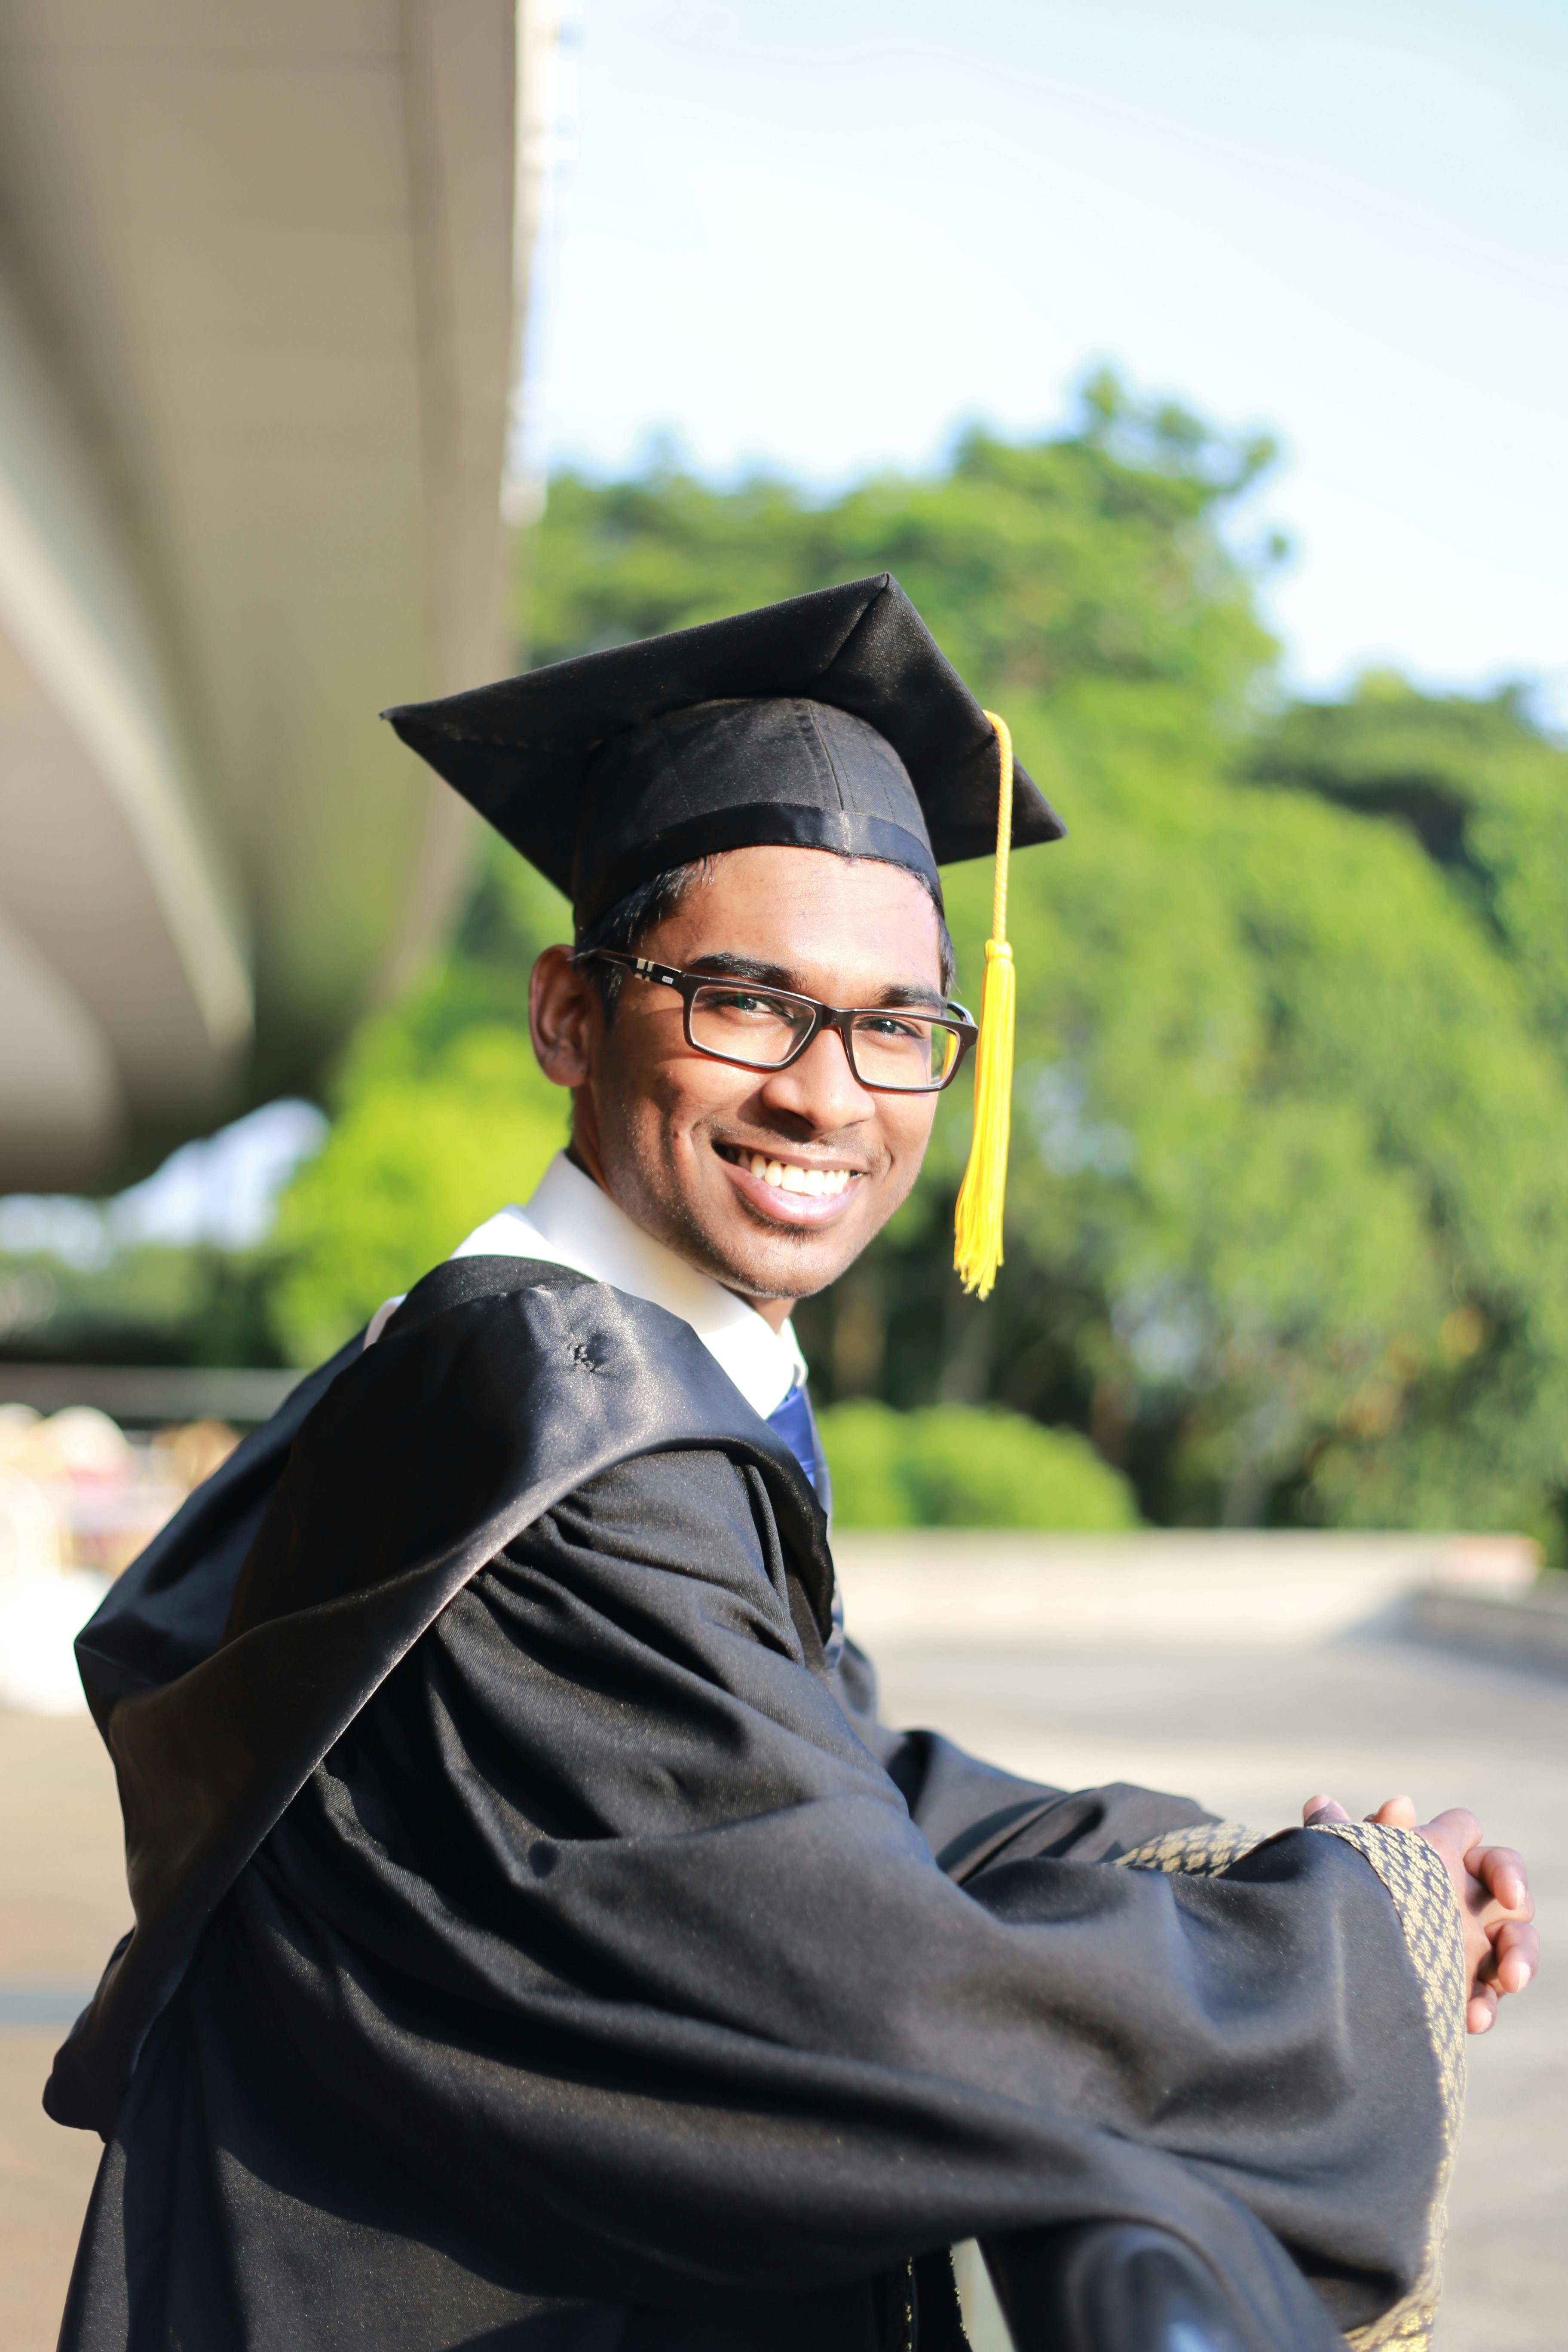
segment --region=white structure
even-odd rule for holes
[[[103,1187],[263,1095],[308,1083],[351,1019],[431,939],[459,880],[463,835],[458,807],[377,722],[382,706],[481,681],[505,665],[499,499],[521,317],[513,223],[536,210],[517,155],[519,61],[541,48],[501,0],[0,0],[0,1189]]]

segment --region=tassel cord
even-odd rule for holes
[[[1008,874],[1012,831],[1014,762],[1010,731],[1000,715],[986,711],[997,741],[1000,769],[992,935],[987,941],[980,1033],[975,1063],[973,1129],[970,1157],[956,1208],[954,1264],[966,1290],[988,1297],[1003,1258],[1003,1232],[1016,1022],[1016,970],[1006,934]]]

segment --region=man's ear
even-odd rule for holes
[[[552,945],[539,957],[531,975],[529,1004],[531,1039],[541,1068],[552,1082],[566,1088],[578,1089],[590,1079],[604,1031],[604,1006],[597,989],[584,969],[574,962],[571,948]]]

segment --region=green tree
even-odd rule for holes
[[[1564,757],[1532,730],[1518,696],[1474,704],[1373,681],[1348,705],[1282,709],[1255,584],[1270,551],[1243,562],[1230,513],[1269,457],[1173,407],[1142,408],[1100,377],[1070,431],[1021,445],[973,431],[931,477],[877,477],[824,501],[776,479],[715,488],[661,457],[628,481],[557,480],[518,590],[536,657],[551,659],[885,568],[895,571],[971,685],[1012,720],[1022,757],[1072,825],[1068,841],[1014,866],[1020,1012],[1006,1267],[990,1302],[964,1299],[951,1273],[951,1212],[968,1139],[967,1088],[944,1098],[925,1176],[885,1236],[837,1288],[799,1310],[819,1394],[905,1408],[994,1406],[1085,1434],[1156,1520],[1521,1525],[1556,1543],[1568,1474],[1568,1237],[1559,1171],[1568,1117]],[[313,1351],[521,1184],[562,1123],[497,1031],[517,1035],[528,960],[563,924],[561,907],[505,855],[492,858],[448,965],[374,1032],[346,1074],[338,1135],[299,1183],[282,1227],[292,1266],[279,1297],[292,1346]],[[963,986],[977,990],[991,881],[984,862],[946,877]],[[435,1171],[465,1134],[495,1152],[459,1203]],[[424,1103],[451,1140],[423,1160],[410,1139]]]
[[[1479,919],[1515,969],[1531,1021],[1552,1051],[1568,1055],[1568,750],[1548,739],[1531,718],[1525,691],[1516,685],[1484,698],[1425,694],[1393,674],[1373,671],[1343,702],[1298,702],[1260,734],[1247,761],[1247,772],[1260,783],[1305,791],[1362,815],[1395,823],[1413,835],[1464,905]]]
[[[387,1297],[405,1291],[474,1228],[507,1202],[525,1199],[566,1134],[566,1097],[540,1073],[526,1034],[526,986],[533,957],[551,939],[570,937],[570,916],[557,895],[499,842],[489,846],[472,900],[448,958],[400,1004],[374,1018],[358,1034],[334,1087],[334,1123],[324,1150],[302,1168],[285,1194],[273,1240],[273,1324],[291,1360],[309,1365],[336,1349]]]

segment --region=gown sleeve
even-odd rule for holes
[[[1193,1800],[1123,1783],[1077,1791],[1029,1781],[973,1757],[939,1733],[928,1729],[891,1730],[879,1720],[876,1671],[870,1658],[851,1641],[847,1641],[832,1683],[847,1720],[892,1780],[942,1871],[962,1885],[995,1861],[1031,1855],[1107,1862],[1176,1831],[1199,1828],[1215,1819]]]
[[[1374,2320],[1350,2332],[1352,2352],[1380,2352],[1395,2345],[1426,2352],[1438,2309],[1448,2193],[1465,2105],[1467,1979],[1461,1927],[1447,1869],[1418,1832],[1378,1823],[1325,1822],[1311,1824],[1311,1832],[1337,1837],[1366,1859],[1386,1888],[1412,1968],[1417,1977],[1441,2107],[1438,2159],[1434,2168],[1420,2258],[1406,2292]],[[1204,1876],[1220,1875],[1267,1841],[1240,1822],[1212,1820],[1157,1836],[1114,1857],[1124,1867]]]
[[[835,1680],[840,1706],[899,1789],[942,1869],[963,1885],[995,1863],[1029,1854],[1113,1863],[1123,1867],[1194,1877],[1219,1877],[1265,1843],[1265,1832],[1209,1814],[1192,1800],[1123,1784],[1074,1792],[1022,1780],[973,1757],[934,1731],[890,1731],[879,1718],[876,1669],[865,1653],[847,1641]],[[1408,2290],[1373,2321],[1351,2332],[1352,2352],[1376,2352],[1396,2345],[1425,2352],[1437,2315],[1448,2193],[1467,2088],[1463,1938],[1447,1871],[1417,1833],[1376,1823],[1324,1823],[1318,1832],[1338,1837],[1364,1857],[1385,1886],[1420,1991],[1441,2106],[1439,2158],[1434,2168],[1421,2252]]]

